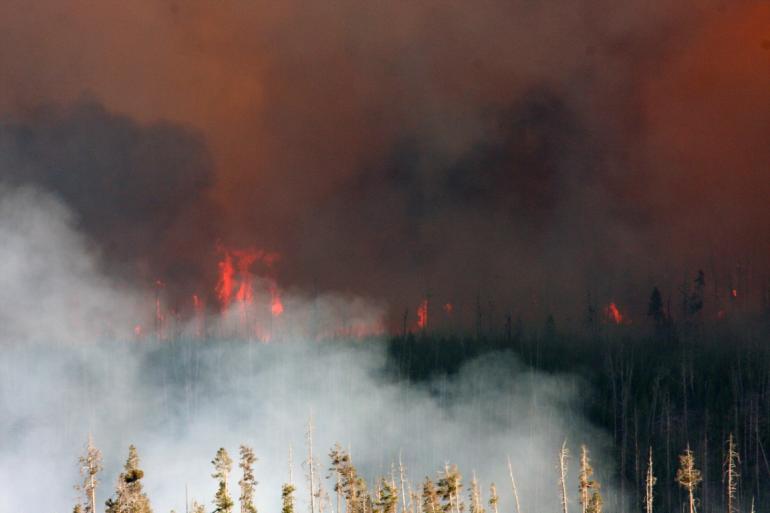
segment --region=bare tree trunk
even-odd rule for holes
[[[560,472],[559,481],[561,497],[562,513],[568,513],[568,504],[566,486],[567,463],[568,455],[569,455],[565,440],[559,453],[559,468]]]
[[[645,513],[653,513],[653,505],[654,497],[653,495],[656,479],[654,475],[653,464],[653,458],[652,447],[649,447],[649,454],[647,471],[645,481]]]
[[[509,475],[511,483],[513,496],[515,501],[516,513],[521,513],[519,498],[517,487],[512,468],[510,457],[508,457],[508,465]]]
[[[314,467],[315,465],[313,457],[313,439],[312,441],[313,432],[312,415],[308,421],[308,427],[306,437],[308,449],[308,461],[309,471],[308,473],[310,493],[310,513],[315,513],[316,508],[315,505],[315,480]]]

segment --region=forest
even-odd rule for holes
[[[467,364],[485,358],[519,360],[524,367],[547,375],[561,376],[582,384],[574,406],[591,424],[611,437],[610,458],[594,473],[589,450],[592,441],[565,440],[549,454],[538,455],[554,473],[537,478],[553,487],[537,494],[550,494],[563,513],[574,507],[583,513],[616,512],[763,512],[770,504],[770,465],[766,448],[770,442],[770,353],[767,342],[769,324],[766,315],[740,313],[710,321],[697,313],[676,318],[659,310],[656,291],[652,293],[648,322],[632,326],[606,322],[589,306],[583,330],[562,330],[552,315],[542,325],[504,317],[498,330],[480,320],[475,333],[459,336],[436,329],[410,330],[397,336],[320,342],[316,347],[318,354],[337,346],[359,352],[364,347],[383,349],[385,362],[373,370],[380,383],[397,384],[403,391],[426,386],[434,402],[448,410],[460,391],[436,384],[451,383]],[[365,475],[354,467],[351,454],[337,443],[325,461],[313,453],[312,424],[306,431],[307,453],[302,460],[311,512],[358,513],[474,513],[499,513],[501,493],[509,494],[504,502],[511,513],[533,513],[546,505],[522,499],[531,491],[517,484],[517,473],[528,471],[516,454],[508,454],[509,483],[479,483],[474,472],[464,478],[447,453],[447,464],[432,476],[406,475],[401,461],[392,461],[389,475]],[[257,458],[251,446],[240,446],[238,472],[232,472],[233,461],[224,447],[218,450],[212,462],[217,489],[216,497],[185,496],[186,512],[252,512],[256,483],[252,467]],[[148,353],[145,364],[171,388],[194,404],[198,377],[194,370],[203,353],[213,348],[225,355],[221,340],[163,340]],[[150,502],[142,490],[143,473],[133,445],[113,494],[106,504],[106,513],[151,511]],[[95,478],[101,469],[99,452],[90,440],[79,462],[83,479],[75,512],[93,513],[104,510],[94,499]],[[283,489],[258,492],[281,495],[282,513],[293,513],[296,488],[289,446],[289,464]],[[503,423],[519,417],[538,416],[534,390],[531,409],[502,415]],[[577,490],[567,478],[570,458],[577,467]],[[470,393],[470,401],[483,398],[484,390]],[[398,414],[384,412],[398,423]],[[290,341],[275,340],[274,347]],[[509,373],[522,372],[512,366]]]

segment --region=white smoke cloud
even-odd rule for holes
[[[556,454],[565,437],[575,452],[583,441],[592,447],[599,480],[610,474],[607,437],[587,423],[578,410],[585,386],[575,378],[532,372],[508,354],[489,355],[468,363],[455,378],[437,378],[421,385],[396,382],[385,375],[385,342],[315,342],[307,323],[329,327],[340,323],[370,325],[384,310],[381,304],[340,295],[309,299],[295,293],[284,297],[287,312],[299,312],[283,321],[280,339],[271,342],[201,339],[189,336],[157,342],[131,336],[134,324],[142,321],[141,306],[148,296],[100,274],[98,256],[76,229],[77,221],[59,201],[37,190],[0,190],[0,349],[0,512],[70,511],[78,496],[73,487],[79,480],[76,463],[89,432],[105,455],[105,468],[97,494],[100,505],[109,497],[130,443],[136,444],[145,472],[145,486],[156,512],[185,511],[185,494],[210,506],[215,490],[210,461],[219,447],[225,447],[236,460],[239,443],[253,446],[259,459],[256,467],[258,508],[264,512],[279,510],[280,484],[288,478],[288,446],[293,446],[299,512],[307,507],[305,425],[311,415],[316,426],[314,442],[322,476],[327,476],[328,450],[336,441],[351,450],[354,462],[369,480],[389,474],[400,453],[414,487],[450,462],[459,464],[467,485],[474,470],[487,493],[489,482],[498,483],[503,511],[512,510],[505,457],[510,454],[519,482],[523,511],[557,510]],[[575,491],[577,472],[571,468],[569,488]],[[237,466],[230,482],[237,498]],[[332,482],[323,483],[333,500]]]

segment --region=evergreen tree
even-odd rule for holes
[[[693,453],[688,444],[684,453],[679,456],[680,466],[676,474],[676,481],[681,487],[687,491],[689,501],[689,513],[696,513],[696,504],[694,492],[698,485],[702,480],[701,472],[695,467],[695,461]]]
[[[346,513],[367,513],[371,511],[371,500],[368,494],[365,480],[359,476],[356,469],[351,460],[350,455],[337,444],[336,444],[330,453],[332,466],[330,470],[336,473],[338,478],[337,482],[334,487],[335,491],[344,495],[347,507],[346,508]]]
[[[658,478],[654,476],[652,447],[649,448],[648,465],[645,480],[645,513],[653,513],[654,497],[653,490]]]
[[[578,479],[579,485],[579,501],[582,513],[587,513],[591,496],[591,491],[594,486],[594,482],[591,478],[593,474],[593,470],[591,466],[588,451],[585,445],[581,445],[580,468]]]
[[[152,511],[149,500],[143,491],[141,480],[144,476],[144,472],[139,467],[139,459],[135,446],[130,445],[128,457],[124,466],[124,471],[119,475],[114,498],[108,499],[106,503],[107,508],[106,513],[152,513]]]
[[[445,513],[461,513],[464,509],[459,493],[462,488],[462,477],[456,465],[446,466],[438,482],[438,486],[437,493],[442,502],[441,510]]]
[[[190,513],[205,513],[205,507],[201,504],[195,501],[194,500],[191,506]]]
[[[218,489],[213,502],[216,507],[213,513],[232,513],[232,509],[234,504],[228,489],[228,479],[232,466],[232,461],[227,452],[224,448],[220,448],[212,461],[215,471],[211,476],[218,480]]]
[[[389,481],[382,477],[379,484],[378,494],[374,506],[375,506],[374,510],[378,513],[396,513],[398,501],[398,490],[392,481]]]
[[[474,471],[472,477],[471,484],[468,490],[469,491],[470,507],[470,513],[485,513],[481,498],[480,488]]]
[[[724,463],[724,476],[726,503],[726,513],[735,513],[737,510],[735,504],[737,498],[738,484],[738,465],[741,461],[735,445],[733,434],[731,432],[728,437],[727,448],[727,452]]]
[[[666,316],[664,315],[662,297],[658,287],[654,287],[650,297],[648,308],[648,316],[652,318],[657,326],[661,326]]]
[[[490,484],[490,495],[489,504],[492,510],[492,513],[498,513],[499,496],[498,496],[495,483]]]
[[[433,482],[429,477],[426,477],[423,483],[422,490],[422,513],[439,513],[440,508],[439,497]]]
[[[251,448],[241,444],[240,449],[240,461],[239,466],[242,471],[242,477],[239,483],[241,491],[240,499],[240,513],[258,513],[254,503],[254,491],[257,483],[253,473],[253,465],[257,460]]]
[[[281,493],[282,501],[282,513],[294,513],[294,495],[295,487],[289,483],[285,483],[282,487],[282,495]]]
[[[603,504],[603,500],[599,491],[600,486],[597,481],[592,479],[593,473],[593,469],[590,463],[589,453],[585,445],[581,446],[579,481],[579,500],[581,507],[582,513],[601,513]]]
[[[102,456],[100,451],[94,445],[92,436],[89,434],[86,446],[86,453],[79,458],[79,462],[80,472],[83,477],[83,483],[76,488],[84,494],[83,513],[96,513],[96,489],[99,481],[96,476],[102,469]]]

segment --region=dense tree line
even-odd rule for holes
[[[585,413],[592,422],[613,434],[616,458],[616,483],[622,490],[619,501],[630,494],[635,504],[612,505],[623,511],[636,511],[644,505],[646,461],[651,457],[655,460],[659,499],[665,511],[675,511],[684,494],[673,471],[677,447],[686,447],[700,461],[702,489],[698,503],[698,512],[750,510],[770,507],[770,328],[766,313],[707,317],[703,313],[704,275],[699,272],[692,287],[684,288],[678,315],[674,315],[656,287],[650,295],[647,319],[632,325],[618,325],[599,316],[596,307],[589,303],[584,323],[577,329],[562,330],[552,315],[541,323],[513,321],[509,314],[499,330],[483,329],[464,336],[428,330],[392,337],[388,343],[389,370],[394,379],[421,381],[457,373],[465,363],[481,355],[497,351],[508,351],[533,368],[544,371],[577,374],[590,383],[590,390],[582,397]],[[729,495],[722,485],[726,478],[725,455],[735,451],[734,465],[740,462],[741,482]]]

